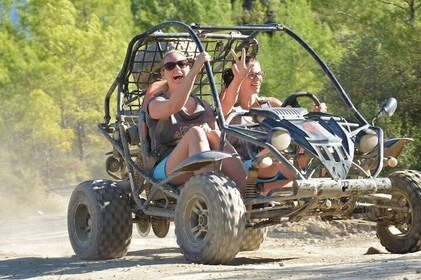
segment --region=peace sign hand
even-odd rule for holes
[[[246,51],[244,47],[242,50],[241,61],[238,57],[234,50],[232,48],[230,51],[235,61],[235,64],[232,65],[232,69],[234,76],[240,78],[242,81],[248,75],[252,67],[252,65],[247,66],[246,63]]]

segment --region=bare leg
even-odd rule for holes
[[[263,179],[267,178],[271,178],[275,176],[280,172],[281,172],[283,176],[287,178],[288,180],[292,180],[292,175],[291,171],[282,164],[280,163],[276,163],[266,168],[262,168],[258,170],[258,177]],[[262,156],[268,153],[268,150],[262,150],[258,155],[258,156]]]
[[[292,173],[284,164],[280,163],[276,163],[271,165],[271,166],[267,168],[263,168],[258,170],[258,177],[262,179],[269,178],[276,176],[278,172],[281,172],[282,174],[286,179],[277,180],[273,182],[268,182],[264,183],[264,189],[263,193],[267,194],[266,193],[275,188],[283,187],[288,185],[292,186],[292,183],[293,177]],[[269,152],[266,150],[264,150],[259,153],[259,157],[260,156],[267,154]]]
[[[240,193],[244,194],[246,189],[246,182],[247,174],[244,168],[244,166],[240,158],[236,158],[231,158],[223,159],[221,168],[223,173],[228,177],[235,182],[240,192]],[[207,133],[207,137],[209,141],[210,147],[213,150],[218,150],[220,143],[220,132],[214,130]],[[224,152],[231,153],[236,153],[235,149],[226,141],[224,148]]]
[[[187,132],[174,149],[169,156],[166,166],[167,175],[180,163],[189,157],[204,151],[209,151],[210,149],[209,143],[207,139],[205,131],[199,127],[191,127]],[[171,180],[171,183],[175,185],[180,185],[187,181],[194,173],[198,174],[206,171],[207,170],[200,170],[193,172],[181,175]]]

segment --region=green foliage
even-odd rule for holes
[[[171,20],[209,25],[258,24],[276,22],[285,25],[305,39],[333,70],[358,109],[370,121],[383,102],[392,95],[398,99],[398,109],[393,117],[379,120],[377,124],[385,129],[385,137],[414,137],[415,141],[406,147],[401,162],[403,166],[420,169],[421,165],[421,141],[415,137],[421,133],[418,117],[421,113],[421,47],[420,1],[395,0],[391,1],[371,0],[350,1],[346,0],[231,0],[182,0],[178,1],[160,0],[34,0],[30,1],[0,0],[0,131],[2,172],[8,175],[12,186],[25,186],[33,178],[37,185],[48,184],[61,184],[106,176],[104,170],[105,153],[110,147],[96,129],[97,122],[102,121],[104,95],[120,70],[128,42],[133,36],[161,22]],[[327,103],[330,112],[343,114],[340,100],[312,58],[296,43],[282,36],[259,37],[260,50],[259,59],[266,74],[261,94],[283,99],[293,92],[303,90],[314,92]],[[19,20],[13,23],[9,15],[16,5],[19,12]]]
[[[266,74],[262,92],[267,95],[277,97],[282,100],[294,92],[299,91],[308,91],[316,93],[322,91],[324,78],[320,74],[320,68],[315,62],[313,58],[296,42],[286,35],[284,37],[276,36],[259,39],[262,46],[259,59]],[[339,55],[335,48],[330,29],[313,17],[308,2],[303,0],[298,1],[271,1],[272,6],[268,7],[272,12],[272,19],[277,22],[280,22],[302,37],[325,59],[333,62],[339,60]]]
[[[103,166],[103,162],[83,162],[85,154],[90,154],[97,149],[104,153],[104,147],[98,144],[99,137],[95,125],[102,119],[103,96],[117,74],[125,53],[125,47],[132,34],[132,26],[129,1],[99,1],[95,2],[59,0],[61,1],[36,0],[21,5],[20,12],[20,21],[12,26],[6,19],[0,24],[8,28],[1,29],[0,37],[5,39],[0,42],[1,55],[6,63],[0,67],[0,95],[3,99],[0,116],[2,131],[7,131],[9,137],[5,137],[7,145],[1,152],[2,158],[6,158],[30,169],[47,183],[55,184],[89,178],[88,171],[96,165]],[[66,171],[71,166],[72,172]]]
[[[140,33],[153,26],[162,22],[169,21],[180,21],[187,24],[198,23],[209,25],[217,24],[219,25],[230,24],[232,23],[231,8],[231,4],[229,1],[219,0],[210,0],[206,1],[198,0],[181,0],[177,1],[165,0],[156,1],[146,0],[132,0],[132,12],[134,16],[135,25],[140,29]]]
[[[249,1],[245,1],[249,3],[249,9],[245,9],[243,13],[243,23],[247,24],[260,23],[265,23],[266,21],[266,17],[268,9],[260,0],[253,0]]]
[[[361,3],[354,1],[340,1],[330,1],[328,5],[323,1],[311,1],[314,6],[336,32],[338,40],[347,48],[339,62],[335,66],[336,73],[343,86],[350,96],[355,106],[370,120],[383,102],[390,97],[395,97],[398,101],[398,108],[392,122],[382,121],[378,123],[385,129],[386,137],[417,137],[420,127],[418,120],[421,111],[420,54],[420,20],[417,16],[421,8],[419,1],[365,1]],[[419,168],[421,160],[421,153],[413,153],[404,162],[406,167]],[[412,145],[415,150],[421,150],[420,143],[417,139]],[[331,97],[331,94],[325,94],[331,103],[335,103],[340,100]],[[325,93],[331,93],[331,90],[326,88]],[[338,18],[338,14],[345,15]]]
[[[52,98],[40,90],[35,90],[29,94],[28,101],[21,123],[22,129],[25,130],[28,135],[26,136],[27,142],[30,146],[38,146],[36,145],[44,146],[41,150],[48,151],[54,150],[61,151],[69,151],[71,147],[71,141],[75,138],[72,129],[61,128],[61,124],[60,115],[57,114],[60,110],[54,103]],[[43,112],[42,117],[40,116],[40,112]]]

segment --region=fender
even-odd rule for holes
[[[393,138],[387,140],[383,142],[384,148],[384,157],[383,155],[384,165],[394,167],[398,163],[397,159],[401,153],[405,145],[409,142],[415,141],[411,138]],[[378,158],[377,156],[376,149],[374,149],[368,153],[361,158],[361,165],[367,170],[371,170],[377,163]]]
[[[176,167],[173,171],[174,174],[187,171],[195,171],[200,169],[205,166],[210,164],[217,163],[223,159],[232,157],[232,155],[228,153],[217,151],[205,151],[192,156],[188,158],[182,162],[178,165]]]
[[[389,139],[385,141],[384,142],[384,157],[391,157],[398,158],[402,151],[405,145],[409,142],[411,142],[415,140],[412,138],[392,138],[394,139]]]

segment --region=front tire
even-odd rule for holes
[[[380,215],[391,217],[391,222],[377,224],[377,235],[381,243],[389,252],[401,254],[419,251],[421,246],[421,173],[417,171],[408,170],[410,171],[401,171],[392,173],[389,177],[392,183],[392,195],[391,206],[401,207],[403,209],[389,209],[381,211]]]
[[[117,258],[123,257],[126,254],[131,241],[132,231],[132,222],[130,202],[126,194],[122,190],[118,188],[115,182],[109,180],[86,181],[78,185],[73,192],[69,201],[68,214],[68,231],[71,244],[77,256],[85,260],[99,260]]]
[[[206,173],[195,176],[186,183],[183,189],[179,200],[176,207],[175,226],[175,231],[178,245],[186,259],[191,262],[209,264],[223,264],[228,262],[234,258],[239,251],[245,228],[245,208],[240,194],[234,183],[229,179],[222,175],[211,173]]]

